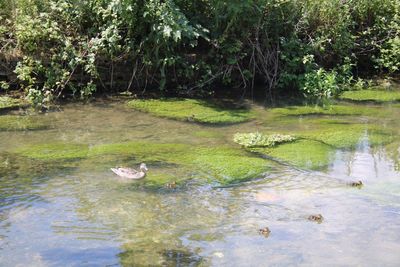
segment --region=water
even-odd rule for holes
[[[280,124],[276,121],[268,121],[269,111],[260,111],[261,119],[242,124],[220,127],[212,127],[161,119],[127,109],[117,103],[104,102],[90,105],[65,105],[62,111],[41,115],[40,119],[51,124],[48,130],[16,132],[0,132],[1,161],[6,170],[0,173],[0,266],[124,266],[147,265],[182,266],[242,266],[293,265],[318,266],[324,265],[355,266],[398,266],[400,262],[400,201],[399,142],[397,138],[400,128],[398,118],[400,109],[395,107],[380,107],[392,114],[385,118],[362,118],[383,127],[390,127],[396,137],[394,143],[370,148],[367,135],[361,140],[355,150],[338,150],[328,168],[317,172],[280,165],[260,179],[229,187],[214,187],[194,180],[176,189],[152,189],[138,188],[115,177],[108,169],[121,160],[116,156],[107,160],[71,162],[68,166],[50,166],[14,159],[10,151],[32,144],[59,142],[83,143],[92,146],[99,144],[132,141],[142,141],[199,145],[232,144],[233,133],[268,129],[283,130],[310,127],[305,119],[294,119],[291,123]],[[344,182],[354,178],[362,178],[365,184],[361,189],[346,186]],[[321,213],[324,217],[323,223],[319,224],[307,220],[308,215]],[[267,226],[272,230],[267,239],[258,233],[259,229]],[[327,119],[335,120],[343,118],[334,116]],[[170,165],[165,171],[175,171]]]

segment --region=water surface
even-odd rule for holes
[[[127,163],[127,159],[116,156],[97,161],[80,161],[60,166],[33,166],[31,162],[13,158],[12,152],[19,147],[53,142],[82,143],[91,146],[101,144],[137,141],[211,146],[225,144],[235,146],[231,139],[235,132],[299,130],[317,126],[308,124],[308,118],[294,118],[283,123],[272,119],[268,110],[259,109],[259,119],[246,123],[227,126],[208,126],[162,119],[128,109],[118,103],[105,102],[86,105],[74,104],[63,106],[61,111],[42,114],[39,118],[52,126],[46,130],[15,132],[0,132],[0,159],[3,169],[0,174],[0,266],[117,266],[154,265],[177,266],[244,266],[295,265],[398,266],[400,262],[400,175],[399,155],[400,108],[388,106],[377,107],[391,114],[385,118],[363,117],[324,116],[324,119],[368,123],[391,129],[395,140],[390,144],[370,147],[367,133],[362,137],[354,150],[337,150],[329,166],[316,172],[279,164],[259,179],[228,187],[219,187],[200,182],[200,177],[195,177],[189,182],[177,188],[145,189],[119,179],[108,170],[118,163]],[[322,224],[307,221],[308,215],[321,213],[325,217]],[[361,178],[365,185],[360,189],[346,186],[346,182]],[[267,239],[259,234],[258,229],[267,226],[273,231]],[[133,157],[128,163],[135,167],[141,160]],[[165,172],[180,172],[169,165]],[[162,171],[164,167],[149,164],[148,168],[157,168]]]

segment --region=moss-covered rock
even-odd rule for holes
[[[400,101],[400,91],[398,90],[388,91],[390,90],[373,90],[371,89],[369,90],[347,91],[342,94],[339,98],[341,99],[355,101],[364,101],[383,102],[387,102]]]
[[[49,143],[47,144],[42,144],[29,146],[16,149],[15,152],[22,156],[33,159],[44,161],[55,161],[70,160],[86,158],[88,154],[88,145],[76,144],[54,143]]]
[[[3,115],[1,116],[0,117],[0,131],[14,131],[35,130],[41,130],[49,128],[49,125],[45,123],[37,117],[33,116],[27,116],[7,115]]]
[[[13,98],[6,96],[0,96],[0,111],[3,110],[15,109],[18,108],[23,107],[28,105],[29,104],[25,101],[20,99]]]
[[[315,170],[321,169],[329,165],[332,160],[335,150],[335,149],[330,146],[317,141],[309,140],[298,140],[291,143],[283,144],[270,148],[253,148],[252,151],[264,154],[268,156],[295,166]]]
[[[158,116],[177,120],[213,124],[228,124],[244,122],[253,119],[254,115],[249,109],[228,109],[222,108],[216,105],[202,100],[188,99],[151,99],[149,100],[133,100],[128,102],[128,106],[137,110],[149,113]]]

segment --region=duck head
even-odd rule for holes
[[[140,166],[140,170],[143,172],[147,172],[148,170],[148,169],[145,163],[141,163]]]

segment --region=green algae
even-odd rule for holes
[[[128,142],[130,143],[110,144],[102,145],[98,147],[94,147],[89,151],[89,156],[98,156],[111,153],[111,154],[120,153],[127,155],[131,155],[136,159],[147,162],[150,169],[152,161],[155,165],[165,165],[172,164],[181,171],[174,175],[169,171],[164,172],[156,171],[155,173],[150,170],[146,179],[146,183],[150,186],[161,186],[171,182],[180,182],[192,178],[194,174],[199,178],[206,179],[210,182],[216,182],[223,184],[236,183],[258,177],[269,169],[268,161],[245,152],[239,149],[223,146],[211,147],[195,146],[191,146],[183,144],[167,144],[145,143],[138,143]]]
[[[23,100],[9,97],[7,96],[1,96],[0,99],[0,111],[3,110],[5,110],[14,109],[22,107],[27,106],[27,102]]]
[[[194,150],[194,153],[188,156],[190,165],[195,167],[204,172],[210,174],[214,179],[215,177],[220,184],[231,184],[245,181],[259,177],[271,168],[271,167],[267,161],[259,157],[245,153],[241,150],[229,147],[214,147],[212,148],[199,148]]]
[[[344,100],[359,101],[366,101],[383,102],[387,102],[400,101],[400,91],[379,90],[375,90],[369,89],[370,90],[348,91],[344,92],[339,98]]]
[[[296,140],[296,137],[292,136],[293,135],[273,134],[267,135],[257,132],[253,132],[255,133],[236,133],[234,136],[233,141],[236,143],[248,148],[251,147],[272,147],[278,144],[290,142]]]
[[[393,134],[388,130],[384,130],[374,125],[366,124],[335,123],[323,123],[319,122],[319,128],[313,127],[317,129],[302,132],[297,134],[302,137],[308,139],[319,141],[323,143],[327,144],[336,148],[345,149],[352,149],[356,147],[364,138],[368,138],[369,144],[373,146],[389,143],[393,140]]]
[[[275,115],[286,116],[290,116],[313,115],[360,115],[362,114],[353,108],[354,107],[348,106],[332,105],[327,107],[315,106],[292,106],[280,108],[276,108],[270,109],[271,113]]]
[[[35,117],[29,116],[6,115],[5,115],[1,115],[3,116],[0,116],[0,131],[14,131],[35,130],[41,130],[49,128],[49,125],[47,124]]]
[[[22,156],[29,158],[34,159],[45,161],[49,161],[70,160],[86,158],[88,153],[88,145],[76,144],[54,143],[45,144],[33,145],[25,147],[18,148],[15,152]]]
[[[298,140],[291,143],[284,144],[271,148],[253,148],[252,151],[264,154],[268,156],[301,168],[305,168],[313,170],[317,170],[322,169],[330,164],[332,160],[335,150],[330,146],[317,141],[309,140]]]
[[[273,115],[278,116],[314,116],[318,115],[341,116],[377,116],[381,117],[385,116],[389,113],[383,110],[378,107],[358,106],[344,105],[332,105],[323,107],[319,106],[291,106],[279,108],[274,108],[269,110]]]
[[[47,162],[75,160],[83,159],[89,162],[86,166],[91,166],[95,161],[99,164],[110,164],[118,159],[127,162],[135,162],[135,164],[142,162],[147,162],[150,169],[144,183],[150,187],[160,187],[168,183],[175,182],[179,183],[192,178],[194,175],[198,178],[222,184],[236,183],[254,178],[259,177],[270,168],[267,160],[255,156],[239,149],[226,146],[207,147],[201,146],[192,146],[184,144],[162,144],[142,142],[127,142],[121,143],[96,145],[89,148],[87,145],[75,144],[56,143],[37,145],[19,148],[14,151],[20,156],[42,161]],[[151,168],[152,164],[155,168]]]
[[[91,147],[89,153],[89,157],[93,157],[107,155],[130,156],[130,157],[139,159],[142,161],[147,161],[175,162],[174,159],[178,154],[185,153],[191,148],[187,145],[183,144],[161,144],[146,142],[126,142],[124,143],[103,144]]]
[[[180,175],[188,179],[194,174],[198,174],[198,176],[208,177],[212,180],[222,184],[233,183],[248,180],[259,176],[268,169],[267,161],[263,159],[248,154],[238,149],[222,146],[212,147],[192,146],[180,144],[135,143],[131,142],[122,144],[109,144],[96,147],[91,149],[90,155],[100,155],[110,153],[126,153],[130,154],[134,157],[147,162],[161,162],[178,165],[185,174]],[[163,184],[163,182],[171,182],[177,179],[170,175],[166,177],[162,175],[157,176],[149,179],[154,184]],[[154,181],[161,178],[164,181]],[[150,171],[149,177],[153,176]],[[200,174],[208,174],[205,176]]]
[[[144,181],[147,188],[160,188],[166,186],[167,184],[174,183],[178,185],[186,180],[184,176],[179,176],[164,172],[164,171],[160,170],[156,170],[152,169],[146,176],[146,178]]]
[[[16,191],[20,192],[25,192],[30,195],[31,187],[49,178],[50,176],[59,174],[60,172],[65,173],[70,173],[77,168],[70,163],[50,162],[46,162],[21,156],[16,154],[2,152],[0,154],[0,190],[2,190],[3,198],[7,195],[12,196]],[[11,183],[13,187],[10,187]],[[3,186],[7,188],[1,188]]]
[[[133,100],[128,102],[128,106],[134,109],[152,114],[156,116],[168,118],[182,121],[186,121],[210,124],[230,124],[244,122],[253,119],[254,115],[249,109],[226,109],[202,100],[188,99],[151,99],[149,100]]]
[[[209,131],[201,130],[203,131],[197,131],[193,132],[193,136],[203,138],[219,138],[223,136],[223,134],[219,132]]]

